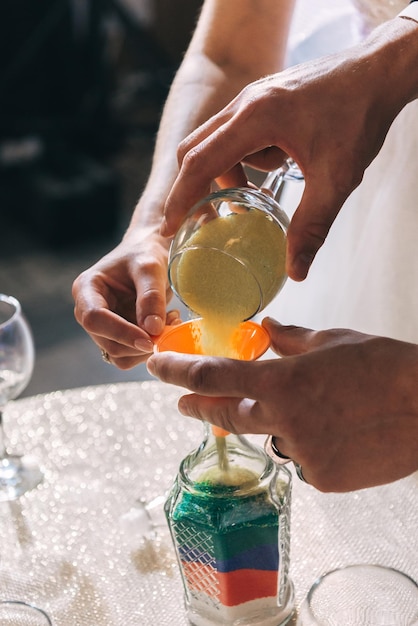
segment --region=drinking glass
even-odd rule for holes
[[[289,158],[281,168],[269,173],[259,189],[247,187],[222,189],[211,194],[201,200],[192,208],[173,239],[170,249],[168,267],[170,285],[177,296],[193,314],[204,317],[215,312],[220,316],[230,315],[233,308],[239,321],[248,320],[266,307],[282,288],[287,278],[285,268],[287,231],[289,219],[275,198],[279,196],[286,181],[304,180],[300,168]]]
[[[16,298],[0,293],[0,501],[6,501],[15,499],[29,490],[37,486],[42,480],[43,476],[42,472],[33,458],[29,456],[23,456],[10,452],[7,447],[3,425],[3,414],[8,401],[16,398],[28,384],[32,374],[34,363],[34,344],[30,328],[22,312],[20,303]]]
[[[51,620],[45,611],[31,604],[22,601],[14,600],[5,600],[0,602],[0,624],[3,626],[53,626]]]
[[[414,580],[396,569],[370,564],[355,564],[330,571],[319,578],[312,586],[301,608],[297,626],[418,626],[418,587]]]

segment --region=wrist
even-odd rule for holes
[[[362,53],[363,61],[371,70],[370,83],[378,85],[375,96],[380,100],[376,103],[380,106],[384,103],[387,111],[392,110],[393,119],[405,105],[418,97],[418,75],[416,69],[418,61],[418,23],[411,19],[404,19],[399,15],[373,31],[366,41]],[[418,5],[417,1],[412,5]]]
[[[134,209],[126,232],[135,231],[141,228],[157,232],[159,232],[163,216],[166,195],[163,190],[154,189],[152,186],[148,185],[141,194]]]

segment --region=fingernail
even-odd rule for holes
[[[185,401],[181,398],[180,398],[178,402],[178,409],[180,413],[181,414],[185,416],[189,416],[188,412],[187,411],[187,406]]]
[[[134,346],[139,350],[145,353],[149,353],[153,352],[153,345],[152,341],[144,338],[143,339],[139,339],[134,342]]]
[[[151,357],[147,362],[146,365],[148,372],[153,376],[155,376],[155,372],[156,370],[154,361],[153,361]]]
[[[269,316],[266,316],[262,321],[262,325],[264,325],[264,323],[273,325],[278,326],[282,326],[282,324],[277,320],[276,319]]]
[[[151,335],[157,335],[161,334],[164,328],[164,323],[161,317],[157,315],[150,315],[145,318],[144,323],[144,329]]]

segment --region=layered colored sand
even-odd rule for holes
[[[189,595],[189,602],[204,605],[207,611],[229,616],[232,612],[235,618],[248,613],[248,603],[264,600],[263,604],[270,599],[273,607],[277,595],[279,564],[278,529],[278,512],[270,501],[266,490],[254,490],[251,495],[238,497],[232,494],[235,489],[234,480],[231,476],[237,469],[227,472],[229,484],[214,483],[206,479],[198,484],[199,494],[186,492],[175,508],[172,520],[178,554]],[[257,478],[247,470],[237,470],[244,477],[247,485],[256,484]]]

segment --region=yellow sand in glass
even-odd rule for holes
[[[286,240],[284,232],[269,214],[255,209],[251,209],[214,219],[204,224],[191,236],[181,254],[177,269],[176,278],[177,290],[188,307],[203,318],[204,324],[201,340],[204,354],[233,357],[237,354],[230,354],[232,333],[240,322],[250,318],[269,303],[280,289],[286,279],[285,270]]]
[[[198,483],[207,483],[213,485],[217,485],[237,487],[241,487],[245,485],[247,489],[255,489],[259,479],[259,475],[255,472],[249,469],[242,467],[230,467],[228,464],[226,468],[221,467],[220,458],[218,467],[212,467],[201,474],[198,479]],[[225,437],[218,437],[218,440],[225,441]],[[218,448],[218,455],[219,453],[219,446]]]
[[[233,346],[232,337],[239,323],[251,317],[269,303],[279,291],[285,280],[286,237],[282,229],[268,213],[255,209],[251,209],[214,219],[204,224],[190,237],[178,263],[176,279],[178,293],[190,309],[202,317],[201,332],[196,340],[203,354],[233,358],[241,358]],[[218,449],[220,470],[224,471],[228,469],[224,431],[214,428]]]

